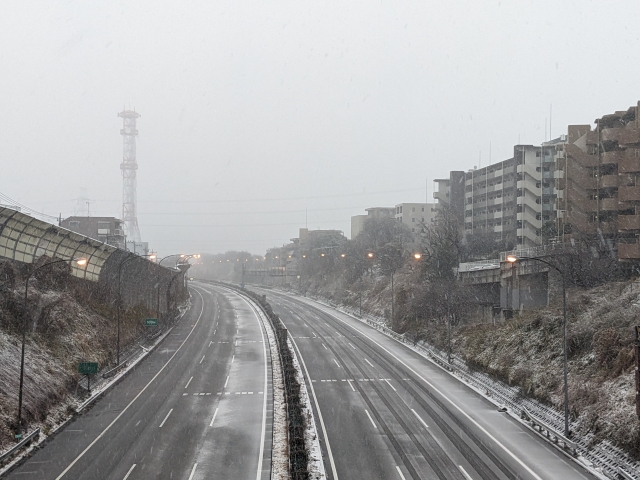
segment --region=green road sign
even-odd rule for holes
[[[96,362],[80,362],[78,366],[78,372],[83,375],[96,374],[98,373],[98,363]]]
[[[158,324],[158,319],[156,318],[146,318],[145,321],[145,326],[157,326]]]

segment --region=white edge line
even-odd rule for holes
[[[459,465],[458,467],[461,472],[466,479],[469,480],[473,480],[472,478],[465,470],[462,466],[463,465]]]
[[[226,388],[228,383],[229,378],[229,374],[227,377],[223,388]]]
[[[192,469],[191,473],[189,477],[189,480],[192,480],[194,476],[197,466],[197,463],[195,463]]]
[[[350,328],[357,331],[390,355],[409,370],[426,384],[430,386],[432,390],[436,392],[486,435],[490,439],[518,463],[537,480],[543,480],[517,456],[461,408],[455,403],[439,389],[408,365],[387,349],[361,330],[334,315],[332,312],[328,311],[324,308],[319,309]]]
[[[212,418],[210,425],[210,427],[212,427],[215,420],[216,416],[218,412],[218,408],[217,407]]]
[[[186,389],[189,385],[193,378],[193,376],[192,376],[187,383],[184,388]]]
[[[402,480],[406,480],[405,477],[402,472],[399,466],[396,466],[396,468]]]
[[[338,477],[329,441],[324,423],[322,414],[320,409],[312,382],[308,381],[309,387],[312,393],[318,416],[323,433],[332,471],[333,477],[334,480],[338,480]],[[304,369],[307,379],[311,380],[305,363],[295,341],[289,331],[289,337],[297,353],[298,358]]]
[[[371,416],[368,411],[368,410],[365,409],[365,411],[374,428],[378,429],[377,428],[377,427]]]
[[[202,306],[201,313],[187,336],[178,348],[169,359],[154,376],[120,413],[78,456],[70,463],[56,479],[57,480],[61,479],[77,462],[80,458],[100,440],[104,435],[124,414],[129,408],[147,389],[167,366],[177,354],[192,334],[199,322],[202,316],[204,309],[204,299],[198,290],[194,289],[201,297],[202,301]]]
[[[174,409],[170,409],[166,416],[162,422],[159,426],[159,428],[162,428],[165,423],[169,417],[173,410]]]
[[[429,428],[425,421],[424,421],[414,409],[411,409],[411,410],[414,414],[424,426],[425,428]]]
[[[136,466],[134,463],[127,473],[123,479],[123,480],[127,480],[127,479]]]

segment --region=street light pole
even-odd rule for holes
[[[563,314],[563,366],[564,388],[564,436],[568,438],[571,433],[569,429],[569,405],[568,382],[568,362],[567,339],[567,320],[566,297],[566,285],[565,272],[555,265],[540,258],[532,257],[518,257],[514,255],[507,255],[506,260],[513,264],[518,261],[523,260],[532,260],[540,262],[547,265],[560,273],[562,280]]]
[[[20,373],[18,406],[16,439],[20,439],[22,435],[22,423],[21,414],[23,399],[24,370],[25,360],[25,351],[27,324],[28,308],[28,294],[29,280],[39,269],[59,263],[68,262],[69,260],[61,259],[46,263],[32,270],[26,278],[25,285],[24,306],[22,332],[21,358]],[[75,262],[80,266],[84,266],[88,263],[86,258],[77,258],[70,261]]]

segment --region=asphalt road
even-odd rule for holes
[[[69,425],[42,449],[8,476],[12,479],[185,479],[270,479],[272,426],[271,357],[264,328],[252,306],[235,292],[205,284],[193,283],[191,289],[193,305],[159,347],[88,411]]]
[[[335,479],[457,479],[461,480],[528,479],[592,479],[592,476],[508,415],[498,412],[495,406],[418,354],[356,319],[306,298],[254,288],[264,294],[289,330],[304,364],[305,378],[314,409],[324,461],[329,477]]]

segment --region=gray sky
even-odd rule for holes
[[[0,192],[47,214],[73,215],[77,199],[85,188],[92,215],[121,215],[122,121],[116,115],[126,103],[140,112],[138,151],[138,217],[143,238],[162,254],[247,249],[258,254],[293,237],[304,224],[307,207],[309,228],[338,228],[349,234],[351,215],[363,213],[365,207],[424,201],[427,177],[431,202],[433,179],[489,161],[489,144],[493,163],[510,157],[515,143],[538,144],[548,138],[549,109],[553,105],[551,136],[566,133],[566,125],[590,123],[599,116],[634,105],[640,98],[639,1],[378,1],[127,1],[56,2],[2,1],[0,37]]]

